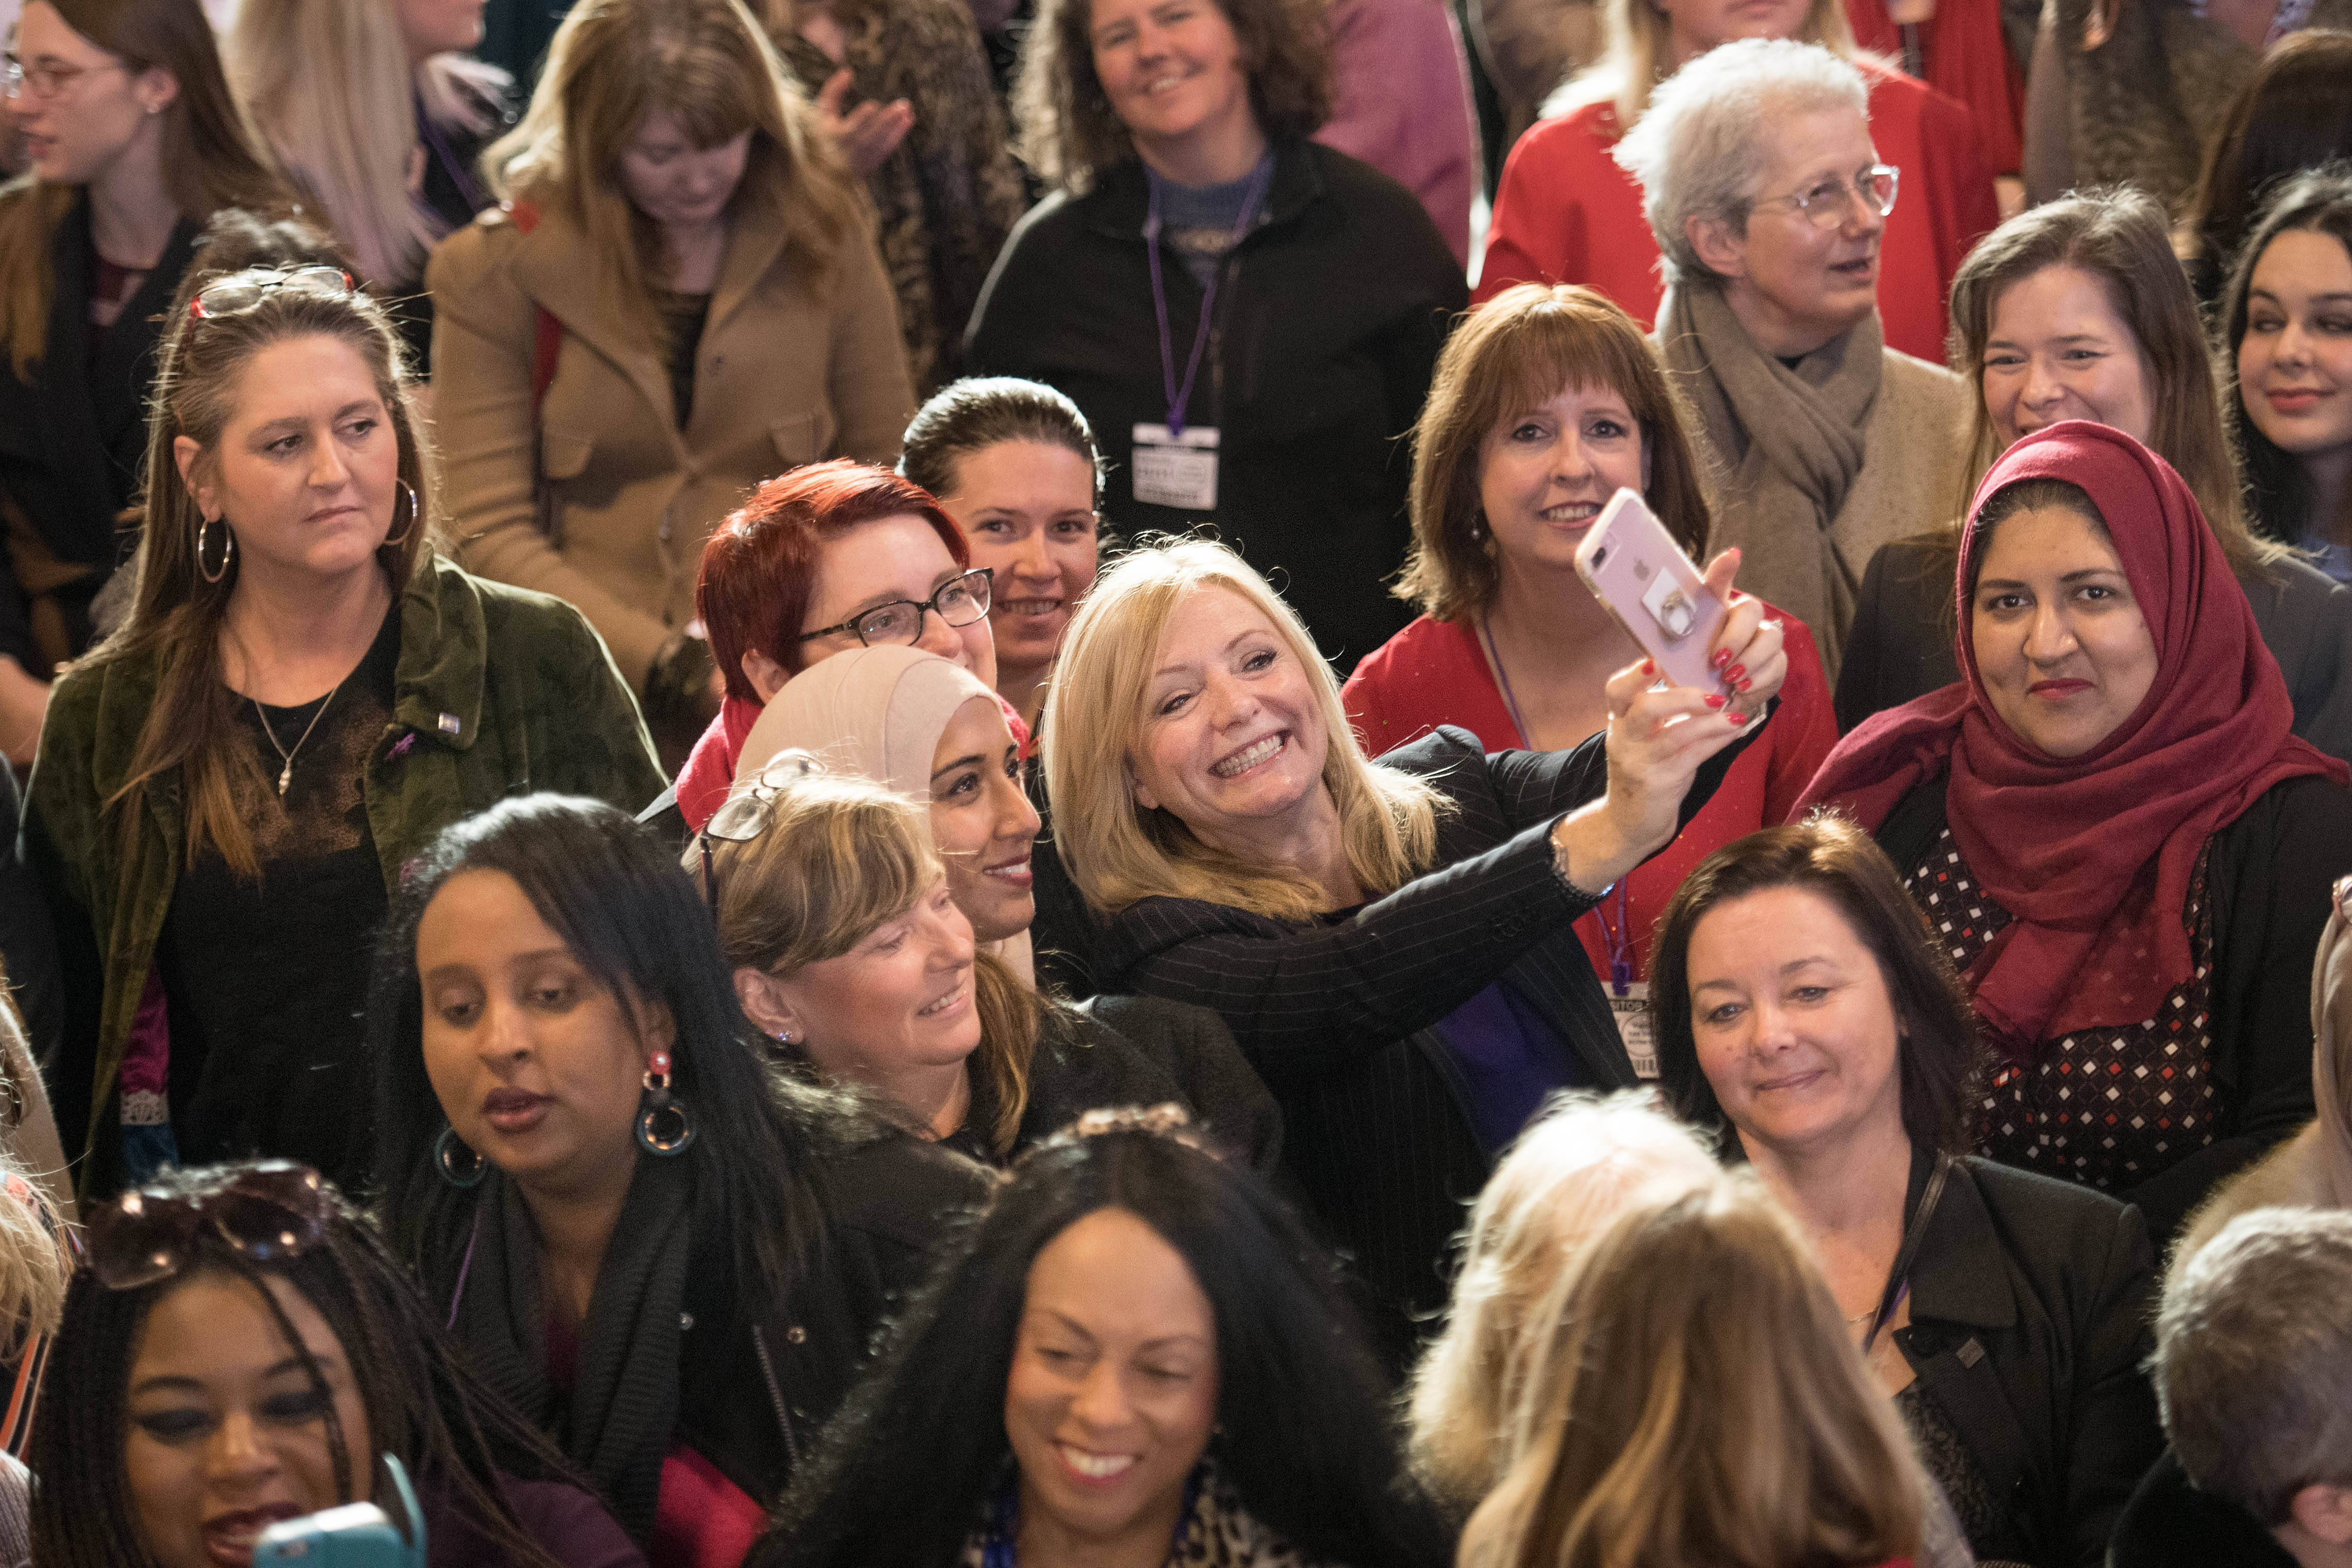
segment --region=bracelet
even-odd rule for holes
[[[1564,814],[1555,824],[1549,836],[1553,852],[1553,870],[1562,886],[1573,895],[1597,905],[1607,896],[1614,883],[1596,893],[1588,890],[1573,881],[1570,875],[1566,862],[1565,846],[1559,841],[1559,833],[1569,819]]]

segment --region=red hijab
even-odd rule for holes
[[[1986,894],[2014,916],[1972,968],[1975,1009],[2005,1051],[2022,1060],[2036,1043],[2083,1029],[2146,1020],[2191,972],[2191,950],[2182,918],[2194,866],[2207,840],[2280,781],[2315,773],[2346,783],[2347,767],[2291,735],[2292,699],[2223,553],[2184,481],[2160,458],[2112,427],[2070,420],[2021,438],[1997,460],[1975,493],[1958,575],[1959,683],[1866,720],[1832,751],[1794,811],[1834,805],[1874,831],[1913,788],[1948,772],[1948,819],[1959,852]],[[1990,706],[1973,657],[1969,591],[1983,546],[1974,520],[2001,489],[2030,479],[2063,479],[2087,492],[2105,522],[2158,652],[2158,670],[2140,706],[2089,754],[2055,759],[2018,737]]]

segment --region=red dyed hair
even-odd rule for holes
[[[702,553],[696,590],[697,609],[730,695],[756,705],[761,699],[741,668],[743,653],[755,649],[795,674],[803,665],[800,638],[814,591],[817,565],[825,545],[853,527],[888,517],[916,515],[930,525],[960,568],[971,561],[965,535],[929,491],[887,469],[840,459],[803,466],[763,482],[714,530]]]

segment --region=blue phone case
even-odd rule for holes
[[[257,1542],[251,1558],[255,1567],[296,1563],[306,1568],[425,1568],[425,1530],[408,1476],[398,1458],[383,1455],[381,1467],[390,1484],[379,1490],[389,1508],[372,1502],[349,1504],[281,1522],[266,1529]]]

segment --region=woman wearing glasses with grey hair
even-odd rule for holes
[[[66,1045],[49,1071],[59,1123],[85,1193],[106,1194],[163,1163],[203,1163],[258,1153],[300,1158],[341,1183],[358,1174],[365,1137],[366,1057],[360,1021],[370,939],[407,863],[446,824],[515,792],[560,789],[636,806],[661,786],[643,723],[605,649],[579,613],[549,599],[474,579],[438,556],[431,465],[387,316],[336,267],[198,274],[166,337],[152,404],[139,581],[124,624],[58,682],[29,789],[25,840],[54,913],[66,982]]]
[[[1647,111],[1613,153],[1639,183],[1669,284],[1654,332],[1668,375],[1690,403],[1726,481],[1706,550],[1742,548],[1742,587],[1801,618],[1813,633],[1826,674],[1834,682],[1863,572],[1876,548],[1925,524],[1958,488],[1968,390],[1956,375],[1886,347],[1877,305],[1881,249],[1900,173],[1882,162],[1871,134],[1863,75],[1820,46],[1757,38],[1726,44],[1696,59],[1655,90]]]

